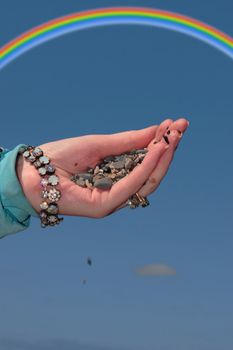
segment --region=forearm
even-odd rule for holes
[[[16,165],[16,172],[18,180],[20,184],[25,197],[26,197],[28,201],[33,208],[38,214],[39,216],[40,209],[41,195],[40,182],[41,178],[40,176],[34,167],[30,163],[25,160],[23,156],[19,154],[17,158]]]
[[[29,195],[27,190],[25,190],[25,195],[19,179],[20,177],[25,178],[24,181],[27,181],[31,190],[33,186],[32,178],[29,171],[25,172],[26,169],[20,160],[18,165],[18,150],[24,144],[20,144],[11,150],[7,150],[7,152],[2,155],[0,162],[0,239],[9,234],[24,230],[30,226],[30,216],[38,217],[39,216],[31,204],[31,200],[28,196],[32,196],[34,191]],[[19,175],[18,179],[17,171]]]

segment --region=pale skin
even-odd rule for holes
[[[61,193],[61,197],[58,203],[60,215],[81,216],[92,218],[102,218],[120,209],[125,207],[125,203],[129,197],[136,193],[144,197],[148,196],[156,190],[165,176],[174,157],[175,150],[188,126],[189,122],[185,118],[181,118],[175,121],[168,119],[164,120],[160,125],[154,125],[143,129],[126,131],[107,135],[103,134],[82,136],[69,138],[38,145],[56,168],[55,174],[59,176],[60,182],[56,187]],[[110,190],[106,190],[83,188],[77,185],[70,180],[71,175],[93,168],[105,158],[110,155],[119,155],[133,149],[141,149],[148,148],[148,151],[141,164],[137,165],[130,174],[126,176],[113,185]],[[16,172],[24,193],[29,202],[39,215],[40,211],[40,203],[42,202],[40,181],[42,177],[38,173],[34,166],[25,160],[22,156],[18,156],[16,167]],[[163,137],[166,133],[169,127],[170,132],[168,136],[169,142],[169,146],[165,141]]]

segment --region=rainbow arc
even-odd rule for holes
[[[150,26],[168,29],[186,34],[204,42],[214,47],[233,59],[233,38],[220,30],[198,20],[180,14],[157,9],[133,7],[114,7],[110,8],[102,8],[75,13],[54,19],[36,27],[26,32],[7,43],[0,49],[0,69],[2,69],[15,59],[33,48],[53,39],[72,32],[85,29],[101,26],[123,24],[129,24]]]

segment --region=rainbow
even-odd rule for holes
[[[54,19],[36,27],[28,31],[9,42],[0,48],[0,69],[2,69],[15,59],[31,49],[49,40],[71,32],[94,27],[117,24],[131,24],[153,26],[177,31],[196,38],[214,47],[233,59],[233,38],[219,30],[198,20],[176,13],[156,9],[133,7],[115,7],[111,8],[102,8],[75,13]]]

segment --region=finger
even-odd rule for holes
[[[97,141],[99,145],[99,149],[100,157],[104,158],[109,155],[116,155],[136,149],[145,148],[155,136],[156,131],[158,127],[157,124],[143,129],[127,131],[108,135],[98,135],[101,136]]]
[[[143,197],[146,197],[157,189],[168,171],[169,168],[174,156],[174,153],[177,147],[181,140],[180,135],[176,131],[172,132],[177,128],[183,133],[189,125],[188,121],[184,119],[180,119],[170,124],[169,130],[171,130],[168,137],[170,147],[161,157],[157,165],[154,170],[139,191],[136,192]],[[126,207],[128,205],[125,203],[123,203],[113,211],[115,212]],[[148,150],[155,146],[153,140],[152,140],[148,147]],[[163,130],[167,131],[166,123]],[[107,214],[110,215],[112,212]]]
[[[155,138],[151,140],[152,141],[148,144],[147,149],[149,150],[154,147],[154,145],[160,141],[167,131],[171,125],[173,120],[169,119],[162,123],[161,123],[159,127],[156,132]]]
[[[189,124],[189,123],[186,119],[182,118],[179,119],[171,123],[167,122],[169,123],[164,124],[162,131],[159,135],[160,139],[164,136],[168,136],[172,130],[177,130],[182,133],[180,133],[180,137],[182,137],[183,134],[186,130]],[[147,148],[148,148],[148,151],[152,146],[153,148],[154,143],[156,143],[159,139],[157,136],[154,141],[153,139],[149,144]]]
[[[100,208],[103,214],[105,215],[124,203],[131,196],[139,190],[148,178],[161,157],[165,153],[169,147],[163,139],[162,141],[156,144],[146,155],[141,164],[138,164],[133,170],[133,171],[116,183],[113,186],[109,192],[101,193],[101,198],[102,202]],[[93,191],[100,191],[102,191],[98,189],[94,189]],[[96,195],[93,193],[94,197]]]
[[[189,125],[189,123],[186,119],[182,118],[181,118],[177,120],[170,125],[169,128],[170,132],[172,130],[178,130],[182,133],[184,133]]]
[[[169,149],[163,154],[159,160],[157,165],[156,165],[154,170],[144,184],[137,193],[142,196],[146,197],[157,189],[160,184],[162,180],[165,176],[168,170],[174,156],[175,149],[180,140],[179,134],[176,130],[171,132],[169,136]],[[113,211],[115,212],[126,207],[127,205],[125,202],[118,207]],[[108,215],[112,214],[112,212],[108,214]]]
[[[173,121],[172,119],[167,119],[163,121],[157,129],[155,137],[155,141],[160,141],[163,136],[169,127],[172,125]]]
[[[169,148],[165,154],[163,154],[154,170],[149,177],[146,182],[141,188],[138,192],[141,196],[145,197],[147,196],[156,190],[165,176],[169,168],[174,156],[175,149],[180,141],[181,140],[179,134],[176,130],[172,130],[168,138],[169,138]]]
[[[178,131],[180,135],[178,136],[181,138],[189,125],[189,121],[183,118],[180,118],[171,125],[164,136],[165,138],[169,135],[172,130],[176,130]],[[175,149],[176,150],[179,144],[180,143],[178,143]]]

